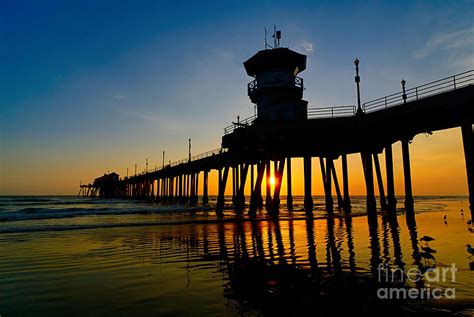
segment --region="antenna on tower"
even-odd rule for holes
[[[267,39],[267,31],[265,27],[264,30],[265,38],[264,36],[265,49],[270,48],[274,48],[272,47],[269,45],[268,46]]]
[[[274,26],[274,32],[272,38],[273,36],[274,42],[274,48],[278,48],[280,46],[281,32],[280,30],[277,30],[275,24]]]

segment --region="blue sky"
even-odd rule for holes
[[[359,1],[307,1],[165,1],[0,1],[0,194],[57,192],[66,193],[75,191],[79,178],[88,180],[108,170],[116,170],[122,175],[137,162],[142,170],[147,157],[151,166],[161,163],[161,152],[166,149],[168,161],[180,159],[187,155],[187,138],[193,138],[193,154],[219,147],[222,129],[238,115],[245,117],[253,114],[253,106],[246,95],[246,84],[250,81],[241,63],[263,47],[264,28],[271,30],[274,23],[283,33],[282,45],[308,55],[308,69],[301,74],[306,84],[305,98],[311,107],[355,104],[353,59],[357,57],[361,60],[362,100],[367,101],[399,90],[401,77],[405,78],[409,87],[474,68],[474,1]]]

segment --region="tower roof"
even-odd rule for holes
[[[260,51],[243,63],[248,75],[251,76],[255,76],[263,72],[273,69],[287,69],[293,73],[297,69],[296,74],[306,69],[306,55],[301,54],[286,48],[277,48],[273,49],[268,49]]]

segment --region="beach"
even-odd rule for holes
[[[316,209],[313,218],[306,218],[296,201],[295,212],[283,211],[278,219],[273,219],[263,213],[252,219],[244,215],[238,216],[229,208],[221,219],[209,208],[178,206],[162,206],[152,203],[125,201],[93,201],[71,197],[2,197],[2,219],[0,237],[0,312],[1,316],[32,315],[62,316],[67,315],[180,315],[206,316],[241,315],[302,314],[305,309],[312,308],[318,316],[350,311],[380,311],[380,303],[395,306],[388,314],[420,309],[433,309],[441,314],[453,311],[465,314],[472,313],[474,265],[464,245],[474,242],[473,235],[467,226],[467,199],[463,197],[417,197],[415,223],[408,221],[401,211],[395,221],[380,212],[374,222],[361,212],[349,216],[337,211],[332,217]],[[383,286],[377,279],[379,264],[406,269],[414,267],[448,268],[454,263],[456,267],[455,280],[425,283],[431,288],[455,289],[455,299],[402,300],[385,302],[377,298],[377,289]],[[418,240],[427,235],[436,239],[428,243],[434,259],[421,257],[427,244]],[[405,287],[422,287],[418,283],[404,282]],[[337,305],[342,300],[348,305]]]

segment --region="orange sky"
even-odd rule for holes
[[[85,183],[102,174],[104,170],[116,171],[123,177],[126,173],[126,167],[136,154],[132,151],[125,153],[112,150],[98,151],[94,153],[89,152],[77,157],[74,152],[40,153],[40,146],[34,164],[28,164],[30,158],[20,156],[8,158],[6,164],[10,168],[2,170],[0,181],[0,194],[13,194],[26,195],[77,194],[80,179]],[[432,136],[418,135],[410,146],[411,155],[413,187],[414,195],[467,195],[467,183],[462,141],[460,128],[436,132]],[[350,189],[351,195],[365,195],[365,190],[360,155],[355,154],[348,156]],[[403,169],[401,155],[401,146],[399,142],[393,145],[396,193],[401,196],[404,192],[403,181]],[[292,160],[293,174],[293,195],[303,195],[303,169],[302,159],[296,157]],[[313,195],[322,195],[323,191],[318,158],[313,158]],[[217,193],[217,171],[211,171],[209,178],[209,191],[211,195]],[[231,175],[230,173],[226,193],[231,194]],[[340,159],[334,162],[339,175],[341,172]],[[385,158],[381,155],[380,160],[384,178]],[[286,195],[286,172],[282,189],[282,195]],[[201,173],[199,189],[202,193],[202,175]],[[151,169],[158,162],[149,161]],[[131,167],[129,173],[132,174]],[[247,185],[247,194],[249,189]]]
[[[306,70],[298,75],[304,79],[304,97],[310,109],[357,104],[354,62],[356,56],[360,61],[360,90],[362,103],[399,91],[402,77],[408,89],[474,68],[472,44],[474,40],[473,5],[464,2],[370,3],[346,3],[339,5],[329,2],[311,1],[301,6],[290,2],[271,5],[266,2],[182,3],[147,1],[139,5],[125,4],[112,6],[102,1],[53,1],[47,5],[39,2],[0,1],[0,56],[0,96],[0,195],[50,195],[77,194],[80,182],[87,183],[109,171],[114,171],[122,176],[133,175],[135,163],[141,173],[148,158],[150,169],[162,165],[162,151],[166,151],[165,163],[188,157],[188,139],[192,137],[192,155],[220,147],[223,129],[239,116],[243,119],[254,114],[254,107],[247,95],[247,84],[255,78],[247,75],[242,63],[265,47],[264,32],[276,26],[283,33],[281,45],[307,56]],[[413,189],[415,195],[467,195],[467,188],[462,144],[459,128],[416,138],[411,147]],[[365,191],[359,154],[349,156],[350,187],[353,195],[363,195]],[[400,144],[395,144],[394,149],[397,194],[403,194],[403,183]],[[303,194],[302,159],[293,159],[294,195]],[[313,161],[313,194],[323,194],[318,160]],[[216,171],[210,175],[210,194],[216,194]],[[283,179],[282,196],[287,191]]]

